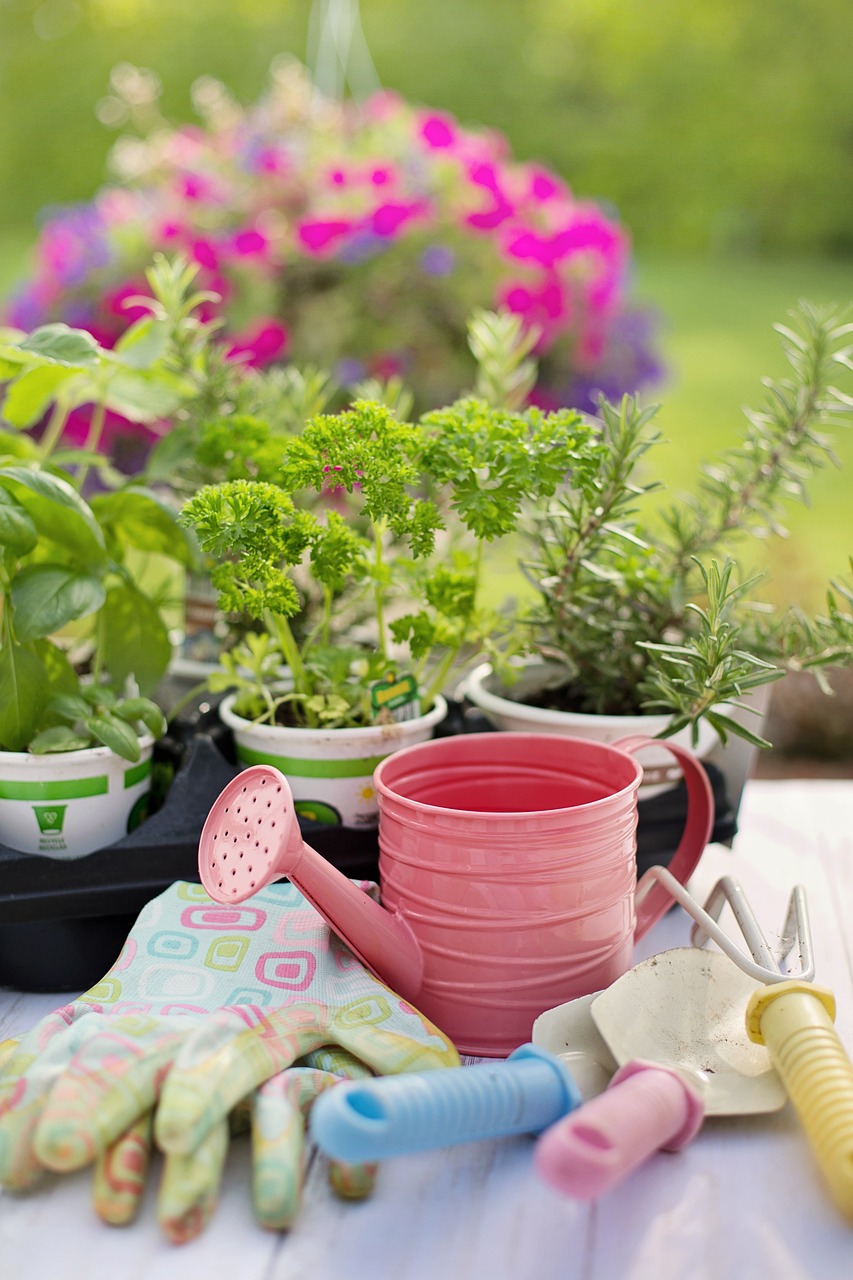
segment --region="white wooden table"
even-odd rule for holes
[[[322,1160],[314,1156],[308,1167],[303,1208],[297,1225],[288,1235],[270,1235],[253,1224],[249,1199],[247,1143],[234,1143],[215,1220],[200,1239],[184,1247],[169,1246],[156,1227],[152,1187],[136,1224],[123,1230],[104,1227],[90,1210],[88,1173],[54,1180],[44,1191],[18,1198],[0,1192],[0,1280],[306,1280],[645,1280],[845,1280],[853,1275],[853,1226],[842,1221],[821,1185],[791,1106],[771,1117],[709,1121],[694,1143],[676,1155],[661,1154],[619,1189],[592,1205],[563,1199],[535,1177],[531,1159],[533,1143],[528,1137],[480,1143],[386,1163],[371,1200],[356,1204],[339,1203],[327,1187]],[[711,849],[693,885],[701,895],[724,870],[741,879],[768,934],[778,935],[789,890],[798,881],[806,886],[814,936],[818,981],[834,989],[838,1003],[837,1028],[848,1049],[853,1050],[853,781],[752,781],[748,783],[734,852]],[[0,1040],[23,1031],[67,998],[0,993]],[[637,948],[637,958],[689,941],[689,919],[677,908]]]

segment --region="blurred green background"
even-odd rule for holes
[[[469,124],[489,124],[507,133],[517,158],[542,160],[561,172],[579,196],[592,196],[613,207],[632,232],[636,254],[636,295],[660,309],[669,375],[660,422],[670,444],[656,458],[665,479],[689,488],[699,462],[735,439],[742,425],[741,405],[761,402],[760,377],[784,370],[771,326],[800,298],[845,303],[853,298],[853,86],[849,55],[853,25],[851,0],[707,0],[689,7],[680,0],[361,0],[364,31],[381,83],[419,102],[447,109]],[[244,103],[259,96],[272,57],[283,50],[306,57],[311,2],[302,0],[0,0],[0,293],[24,271],[40,208],[90,197],[107,175],[108,152],[116,135],[97,120],[112,68],[123,60],[152,69],[163,83],[162,110],[175,124],[192,119],[190,87],[201,74],[219,76]],[[815,603],[829,574],[844,572],[853,547],[853,429],[837,441],[844,470],[821,475],[812,488],[813,509],[793,514],[790,542],[770,555],[775,599]]]

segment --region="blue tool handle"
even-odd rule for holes
[[[310,1134],[323,1153],[345,1162],[372,1161],[479,1140],[523,1133],[538,1133],[581,1104],[581,1095],[565,1065],[555,1056],[529,1043],[516,1050],[506,1061],[342,1083],[318,1097],[311,1110]]]

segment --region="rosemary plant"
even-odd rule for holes
[[[703,469],[696,494],[670,505],[659,520],[641,518],[642,506],[659,485],[646,479],[650,451],[661,441],[653,423],[658,407],[644,407],[628,396],[617,405],[601,400],[598,433],[603,449],[591,483],[574,483],[528,524],[530,552],[524,570],[539,594],[531,619],[534,650],[554,664],[549,704],[593,714],[672,713],[669,734],[707,718],[724,740],[731,732],[763,746],[765,741],[727,714],[750,690],[780,677],[786,668],[813,669],[819,677],[825,667],[853,662],[853,586],[841,580],[830,585],[825,614],[810,620],[794,609],[778,615],[755,599],[760,577],[751,576],[736,552],[751,538],[783,533],[784,507],[807,496],[808,477],[834,458],[828,429],[848,421],[853,400],[833,384],[839,370],[853,368],[846,340],[852,329],[835,311],[800,303],[789,326],[777,326],[791,374],[781,382],[766,380],[767,398],[761,411],[747,413],[747,430],[740,445]]]

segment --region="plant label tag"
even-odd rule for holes
[[[420,715],[420,700],[417,682],[412,674],[400,675],[390,670],[383,679],[375,683],[371,688],[371,702],[374,718],[379,723],[391,720],[397,722],[413,719]]]

